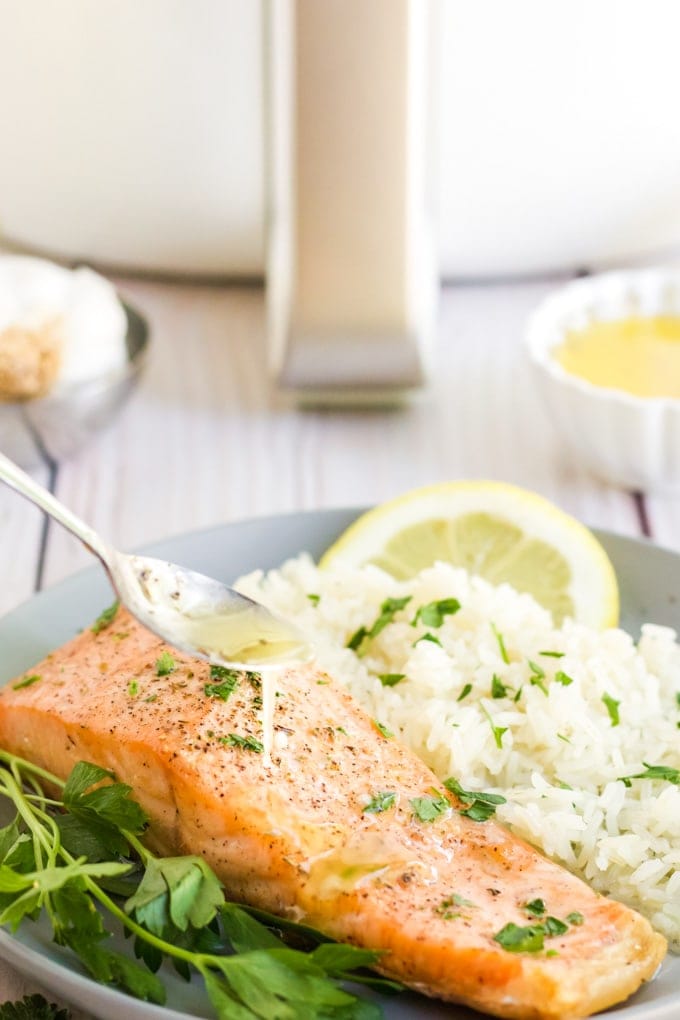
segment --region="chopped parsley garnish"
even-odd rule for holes
[[[569,929],[569,925],[580,926],[584,921],[583,915],[575,911],[567,917],[566,922],[552,916],[547,916],[543,922],[524,927],[509,923],[494,936],[495,940],[509,952],[538,952],[544,948],[544,939],[564,935]],[[542,917],[545,913],[545,905],[543,899],[536,899],[524,905],[524,909],[535,916]],[[555,955],[555,951],[549,951],[550,955]]]
[[[570,686],[573,682],[573,678],[565,672],[561,670],[556,671],[554,678],[554,680],[564,686]]]
[[[394,734],[387,726],[375,719],[372,719],[373,723],[376,728],[381,735],[386,738],[390,738],[394,737]]]
[[[421,642],[426,641],[437,645],[442,647],[442,643],[438,637],[429,632],[422,635],[413,642],[414,647]]]
[[[468,908],[476,908],[476,904],[458,894],[454,894],[446,898],[435,908],[435,912],[441,916],[445,920],[455,919],[462,916],[461,911],[453,908],[467,907]]]
[[[365,626],[361,626],[348,640],[346,647],[352,650],[357,651],[368,636],[369,632]]]
[[[501,727],[495,725],[491,716],[484,706],[480,706],[488,721],[491,728],[495,743],[498,749],[502,749],[502,738],[505,732],[507,732],[508,727]]]
[[[537,654],[547,657],[551,657],[557,659],[561,658],[565,656],[564,652],[548,650],[542,650]]]
[[[464,803],[465,807],[456,809],[458,813],[478,822],[485,821],[494,814],[498,805],[506,803],[506,799],[501,795],[490,793],[466,791],[460,785],[455,778],[451,777],[444,781],[444,786]]]
[[[405,596],[400,598],[388,598],[382,603],[379,615],[370,628],[360,627],[350,638],[347,643],[347,647],[357,652],[357,654],[362,654],[362,646],[365,642],[378,636],[387,625],[392,622],[396,613],[404,608],[411,600],[412,596]]]
[[[363,806],[362,813],[378,814],[383,812],[394,806],[397,796],[396,792],[390,791],[384,791],[374,795],[366,806]]]
[[[226,701],[236,688],[238,680],[234,681],[230,680],[217,684],[206,683],[204,686],[204,692],[207,696],[220,698],[221,700]]]
[[[548,691],[544,683],[545,673],[541,666],[531,660],[527,660],[531,671],[529,679],[532,686],[537,686],[547,697]]]
[[[321,598],[320,594],[312,593],[308,593],[306,597],[313,606],[318,606]]]
[[[544,925],[546,936],[555,937],[564,934],[568,931],[569,925],[566,923],[552,916],[548,916],[543,923]]]
[[[676,703],[679,708],[680,708],[680,692],[676,692]]]
[[[503,636],[496,627],[495,624],[491,623],[491,627],[498,643],[499,651],[502,659],[507,665],[510,661]]]
[[[472,690],[472,683],[466,683],[462,689],[456,700],[459,702],[465,699],[469,695]]]
[[[494,940],[509,952],[538,952],[542,950],[544,945],[545,930],[542,924],[526,926],[519,926],[513,923],[508,923],[494,936]]]
[[[219,743],[227,746],[234,747],[260,753],[264,752],[264,745],[257,739],[249,735],[244,737],[238,734],[231,733],[225,736],[219,736],[217,739]]]
[[[164,651],[156,661],[155,665],[156,675],[160,677],[170,675],[176,668],[176,663],[172,655],[168,651]]]
[[[433,795],[425,795],[421,797],[414,798],[409,801],[414,815],[422,822],[433,822],[451,808],[448,798],[443,795],[433,788]]]
[[[406,606],[411,601],[412,596],[408,595],[400,598],[389,598],[385,600],[381,606],[381,611],[380,615],[371,629],[371,636],[373,637],[383,629],[387,624],[391,622],[395,614]]]
[[[216,697],[223,701],[227,701],[238,685],[240,678],[240,673],[236,670],[214,665],[210,666],[210,679],[217,682],[206,683],[204,686],[204,693],[210,697]]]
[[[612,727],[618,726],[620,721],[619,710],[620,702],[609,695],[610,694],[604,693],[601,699],[607,709]]]
[[[139,684],[137,679],[133,678],[128,685],[128,695],[131,697],[135,697],[139,692]]]
[[[500,699],[507,696],[509,688],[501,682],[500,678],[494,673],[492,678],[491,695],[493,699]]]
[[[231,681],[238,683],[240,672],[236,669],[219,666],[214,664],[210,666],[210,679],[214,681]]]
[[[406,674],[398,673],[386,673],[378,675],[378,677],[383,687],[394,687],[406,678]]]
[[[90,629],[92,633],[96,635],[109,626],[113,621],[119,609],[119,602],[117,599],[97,617]]]
[[[675,785],[680,785],[680,770],[675,768],[661,765],[651,765],[643,761],[645,767],[645,771],[640,773],[620,778],[624,783],[629,788],[633,779],[643,779],[662,780],[667,781]]]
[[[441,627],[447,615],[452,615],[459,611],[460,607],[459,601],[453,597],[431,602],[418,608],[418,609],[411,622],[411,626],[415,626],[420,623],[427,627],[437,628]]]
[[[16,683],[12,685],[12,690],[17,690],[29,687],[43,679],[40,674],[31,674],[26,676]]]

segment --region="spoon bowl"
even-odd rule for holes
[[[310,656],[304,638],[296,628],[258,603],[208,576],[163,560],[114,552],[106,565],[113,586],[122,602],[145,626],[177,648],[226,667],[261,668],[306,660]]]
[[[157,559],[119,552],[106,544],[99,535],[7,457],[0,452],[0,480],[31,501],[82,541],[85,546],[99,558],[105,568],[118,599],[143,625],[176,648],[226,668],[258,670],[304,661],[310,658],[310,650],[304,637],[296,627],[258,603],[216,580],[181,566]]]

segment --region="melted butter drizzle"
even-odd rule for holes
[[[261,674],[261,693],[262,701],[261,714],[262,728],[263,760],[265,766],[271,766],[274,732],[274,716],[276,697],[276,679],[281,674],[279,670],[266,669]]]

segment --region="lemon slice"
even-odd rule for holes
[[[500,482],[470,481],[439,484],[410,491],[361,515],[322,556],[320,566],[377,564],[398,579],[406,579],[440,560],[476,573],[495,585],[506,581],[519,591],[529,593],[551,613],[558,624],[568,617],[598,629],[617,625],[620,600],[615,572],[602,546],[586,527],[536,493]]]

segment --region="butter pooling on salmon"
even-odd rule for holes
[[[337,939],[383,951],[379,969],[424,994],[466,1004],[500,1017],[552,1020],[582,1017],[625,999],[654,974],[665,953],[666,943],[637,912],[602,896],[492,821],[477,822],[459,813],[460,804],[413,753],[383,733],[341,686],[310,664],[275,674],[272,756],[262,753],[262,686],[257,674],[243,673],[221,684],[205,663],[173,651],[121,609],[109,626],[98,633],[86,631],[31,669],[39,681],[0,692],[0,745],[65,778],[78,760],[89,760],[113,771],[119,780],[129,784],[151,821],[146,839],[158,853],[199,853],[220,877],[230,898],[306,922]],[[537,921],[526,907],[539,899],[553,919],[582,918],[535,952],[509,952],[496,938],[509,924],[524,928]],[[414,807],[422,797],[443,806],[433,821],[422,821]]]

